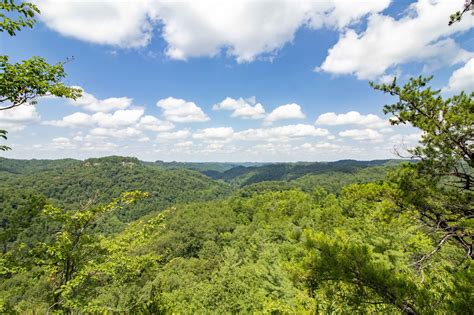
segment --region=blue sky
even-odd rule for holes
[[[135,156],[146,160],[210,161],[299,161],[392,158],[394,149],[414,145],[421,134],[411,127],[391,127],[382,113],[382,106],[394,100],[371,89],[367,81],[383,82],[397,76],[402,82],[415,75],[436,75],[432,85],[442,89],[445,96],[474,88],[474,19],[470,15],[453,27],[447,28],[449,13],[462,7],[463,0],[413,1],[274,1],[240,0],[229,6],[212,0],[192,1],[140,0],[133,5],[125,1],[72,1],[42,0],[37,2],[42,12],[39,23],[31,30],[23,30],[15,38],[0,34],[0,53],[9,55],[14,62],[36,55],[42,56],[52,63],[75,57],[65,65],[68,75],[65,83],[83,88],[85,96],[76,103],[60,99],[42,98],[36,107],[27,106],[2,113],[0,126],[10,131],[8,143],[14,149],[1,155],[16,158],[83,158],[115,154]]]

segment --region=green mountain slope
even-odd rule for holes
[[[172,169],[179,168],[183,168],[195,170],[205,173],[207,175],[208,171],[210,173],[216,172],[219,173],[224,172],[235,167],[242,166],[248,167],[255,166],[259,166],[267,163],[261,163],[245,162],[241,163],[219,162],[169,162],[157,161],[155,162],[145,162],[146,164],[151,165],[156,165],[165,168]]]
[[[78,165],[82,162],[81,161],[73,159],[44,160],[38,159],[27,160],[11,159],[4,158],[0,157],[0,172],[5,172],[19,174],[24,174],[47,170],[58,169]]]
[[[267,181],[294,180],[309,174],[325,174],[334,172],[352,174],[362,169],[375,166],[380,166],[388,164],[393,165],[399,164],[402,160],[380,160],[366,161],[343,160],[334,162],[316,162],[312,163],[308,162],[292,163],[284,163],[268,164],[260,166],[244,167],[246,166],[238,166],[220,173],[212,172],[203,172],[215,179],[219,179],[241,187],[252,184]]]
[[[166,169],[148,166],[135,158],[117,157],[107,157],[82,161],[72,160],[44,161],[1,160],[0,166],[2,179],[0,185],[0,192],[7,195],[9,191],[27,189],[38,194],[46,196],[54,203],[67,208],[79,207],[80,203],[90,200],[97,202],[106,202],[125,191],[139,190],[149,192],[151,197],[138,206],[134,206],[132,210],[128,209],[119,215],[121,221],[130,221],[150,212],[160,210],[173,204],[201,200],[209,200],[224,197],[230,193],[230,187],[226,184],[215,181],[199,172],[186,169]]]
[[[338,197],[320,190],[310,193],[294,190],[255,194],[249,197],[234,197],[222,200],[175,205],[163,214],[151,214],[129,225],[125,231],[101,240],[100,245],[104,250],[87,259],[72,285],[73,290],[66,292],[62,298],[69,303],[71,309],[84,312],[167,313],[213,313],[217,314],[238,313],[278,313],[283,314],[352,313],[355,308],[362,313],[401,314],[393,299],[416,300],[416,306],[428,314],[435,312],[448,313],[458,307],[467,307],[455,291],[469,284],[469,279],[450,277],[450,271],[462,257],[462,251],[448,243],[444,249],[446,257],[432,261],[430,269],[425,269],[421,275],[409,267],[411,260],[431,248],[430,234],[419,229],[417,223],[407,216],[387,216],[399,210],[390,198],[391,190],[387,185],[363,184],[346,187]],[[6,306],[21,313],[34,309],[40,312],[47,310],[49,273],[41,273],[32,281],[35,270],[21,271],[0,283],[0,290]],[[367,283],[385,290],[361,290],[360,283]],[[462,276],[464,271],[458,268],[456,276]]]

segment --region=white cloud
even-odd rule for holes
[[[420,141],[423,134],[422,132],[414,132],[416,133],[406,134],[408,135],[401,134],[397,134],[391,137],[390,136],[390,141],[396,144],[407,143],[411,144],[415,144],[419,142]]]
[[[247,62],[252,61],[261,54],[272,54],[286,43],[291,42],[297,29],[303,26],[317,28],[325,26],[342,27],[370,12],[378,12],[388,6],[389,0],[377,1],[353,1],[350,6],[344,1],[293,1],[289,0],[273,1],[253,1],[249,0],[233,1],[206,0],[202,1],[165,1],[160,4],[158,13],[164,24],[163,37],[168,42],[167,55],[175,59],[185,59],[198,56],[213,56],[218,54],[222,49],[226,49],[227,54],[235,57],[238,62]]]
[[[293,119],[302,119],[306,117],[304,113],[301,111],[301,107],[297,104],[293,103],[290,104],[282,105],[273,110],[265,119],[265,124],[271,124],[276,121],[282,120]]]
[[[235,57],[238,62],[248,62],[263,54],[272,54],[293,39],[295,33],[300,27],[319,28],[323,27],[342,28],[358,20],[364,15],[381,11],[389,5],[390,0],[360,0],[348,2],[344,0],[320,1],[316,0],[300,1],[287,0],[269,1],[235,0],[231,1],[209,0],[194,1],[190,0],[177,1],[159,0],[117,1],[110,0],[95,1],[36,0],[42,13],[39,17],[48,27],[64,35],[95,43],[124,47],[144,47],[150,42],[154,27],[159,27],[162,32],[162,36],[167,43],[166,54],[172,59],[183,59],[202,56],[214,56],[225,50],[228,55]]]
[[[53,138],[52,141],[54,143],[61,143],[70,142],[70,140],[68,138],[64,137],[56,137],[58,138]]]
[[[128,126],[137,123],[140,118],[144,113],[144,109],[131,109],[127,110],[116,110],[113,114],[103,113],[97,113],[91,116],[92,118],[100,127],[113,128]]]
[[[223,143],[233,141],[285,141],[293,139],[299,139],[307,137],[312,137],[325,136],[329,135],[328,130],[315,127],[311,125],[298,124],[296,125],[291,125],[269,128],[248,129],[237,132],[231,127],[224,127],[206,128],[198,130],[192,135],[189,130],[182,130],[174,132],[162,133],[157,136],[157,140],[179,140],[187,138],[191,135],[193,139],[204,141],[208,143],[213,143],[217,145],[223,145]]]
[[[35,106],[31,105],[22,105],[11,109],[0,111],[0,129],[4,129],[8,131],[18,131],[23,129],[29,124],[39,121],[40,117],[37,111]]]
[[[234,132],[233,128],[229,127],[219,127],[215,128],[208,128],[202,129],[198,131],[192,136],[194,139],[205,140],[229,140],[233,137]]]
[[[375,142],[382,141],[383,139],[383,135],[377,131],[372,129],[349,129],[351,130],[346,130],[339,132],[339,136],[343,137],[347,137],[355,140],[362,141],[366,141],[366,140]]]
[[[252,149],[247,150],[247,153],[254,154],[261,154],[261,152],[269,152],[272,154],[288,153],[294,150],[293,146],[291,144],[274,142],[275,143],[268,143],[255,145]]]
[[[472,28],[474,24],[473,20],[468,18],[464,19],[459,23],[449,26],[447,22],[447,15],[458,10],[461,5],[460,1],[444,0],[421,0],[410,5],[404,16],[399,19],[380,14],[374,14],[369,17],[366,30],[360,34],[353,30],[348,30],[340,37],[338,42],[330,49],[325,60],[317,70],[322,70],[334,74],[354,74],[360,79],[372,79],[385,73],[388,69],[397,65],[413,61],[422,61],[431,63],[431,66],[450,65],[465,61],[474,55],[462,49],[451,39],[446,36]]]
[[[119,145],[109,142],[103,142],[97,143],[91,142],[82,143],[79,149],[82,151],[97,152],[106,152],[109,156],[111,151],[116,149],[120,146]]]
[[[140,131],[134,128],[130,127],[119,129],[107,128],[103,128],[99,127],[91,130],[89,134],[93,136],[102,137],[123,138],[131,138],[136,137],[141,135]]]
[[[95,122],[93,120],[91,115],[80,112],[77,112],[70,115],[68,115],[64,117],[60,120],[47,121],[43,122],[43,124],[55,126],[60,127],[72,127],[70,128],[78,127],[92,126]]]
[[[232,117],[238,117],[246,119],[259,119],[264,117],[265,111],[262,104],[256,102],[255,97],[247,99],[240,98],[238,99],[234,99],[227,96],[222,102],[213,105],[213,110],[229,110],[233,111]]]
[[[108,112],[127,108],[133,103],[133,99],[126,97],[113,97],[100,100],[93,95],[86,92],[80,87],[76,86],[74,87],[82,90],[82,96],[75,100],[68,100],[72,105],[81,107],[88,111],[95,112]]]
[[[127,1],[116,1],[112,0],[100,1],[75,1],[53,0],[37,0],[35,2],[41,11],[39,17],[47,26],[63,35],[94,43],[111,45],[122,47],[141,47],[147,45],[151,38],[153,28],[149,18],[153,9],[152,5],[154,1],[143,0]]]
[[[343,125],[360,125],[365,126],[371,128],[385,128],[389,127],[389,122],[384,120],[378,116],[373,114],[363,115],[356,111],[352,111],[342,114],[337,114],[333,112],[330,112],[322,114],[316,119],[315,124],[318,125],[334,126]]]
[[[90,131],[89,135],[93,136],[108,137],[131,137],[141,135],[141,130],[146,131],[150,131],[161,132],[170,130],[174,128],[174,124],[168,121],[162,121],[153,116],[149,115],[143,116],[145,110],[141,108],[135,108],[137,109],[118,110],[113,113],[103,113],[101,112],[90,115],[85,113],[77,112],[64,117],[60,120],[46,121],[43,124],[61,127],[79,128],[84,127],[95,127]],[[139,139],[142,143],[147,141],[145,136]],[[78,135],[78,139],[83,137]]]
[[[188,130],[177,130],[179,131],[171,132],[164,132],[157,135],[157,139],[160,140],[179,140],[187,138],[191,135],[191,132]]]
[[[120,130],[115,130],[104,128],[95,128],[90,133],[83,137],[81,132],[78,132],[77,135],[70,139],[66,137],[59,137],[52,139],[51,143],[46,146],[42,146],[39,148],[59,150],[74,150],[94,152],[107,152],[119,147],[117,144],[109,142],[105,142],[104,139],[109,138],[117,138],[122,139],[126,137],[134,137],[140,135],[129,128]],[[141,138],[137,140],[142,143],[145,138]]]
[[[175,144],[176,147],[187,148],[193,146],[193,142],[191,141],[181,141],[183,142],[179,142]]]
[[[172,123],[167,121],[163,121],[158,119],[155,117],[150,115],[146,115],[141,118],[139,122],[138,127],[145,130],[148,130],[160,132],[167,131],[172,129],[176,126]]]
[[[474,58],[471,58],[464,66],[454,71],[449,80],[448,84],[444,89],[443,87],[443,91],[448,92],[457,92],[464,91],[467,93],[474,91]]]
[[[239,132],[234,135],[236,139],[243,140],[264,140],[275,141],[284,140],[292,138],[314,137],[319,136],[325,136],[329,135],[329,131],[326,129],[316,128],[312,125],[300,124],[290,125],[270,128],[249,129]]]
[[[194,102],[189,102],[182,99],[172,98],[174,97],[170,97],[158,101],[156,105],[163,109],[163,115],[166,119],[170,121],[179,123],[194,122],[204,122],[209,120],[209,117],[203,112],[201,108],[197,106]]]
[[[394,78],[400,78],[402,75],[402,71],[400,68],[396,68],[393,72],[382,75],[379,77],[378,78],[378,82],[382,84],[390,84],[393,82]]]
[[[91,115],[79,112],[74,113],[64,117],[60,120],[46,121],[43,124],[61,127],[69,127],[73,128],[91,126],[95,125],[106,128],[118,128],[132,125],[137,123],[144,113],[144,109],[130,109],[126,110],[118,110],[111,114],[99,112]]]
[[[54,149],[72,149],[76,148],[76,145],[75,145],[71,142],[69,138],[65,137],[58,137],[52,139],[51,147]]]
[[[137,140],[140,142],[149,142],[150,140],[150,138],[146,136],[142,137]]]
[[[407,134],[396,134],[390,137],[388,141],[384,142],[385,148],[379,149],[380,151],[384,149],[389,150],[393,152],[397,155],[401,157],[408,158],[412,156],[408,151],[408,150],[412,149],[418,145],[422,137],[423,133],[418,131]]]
[[[325,13],[318,12],[312,16],[311,23],[314,28],[318,28],[322,25],[330,26],[334,26],[341,29],[359,20],[366,15],[380,12],[387,8],[391,2],[390,0],[381,0],[369,1],[365,0],[359,1],[337,0],[331,1],[319,1],[319,5],[324,2],[331,8],[326,8]]]
[[[307,150],[311,151],[330,150],[337,150],[341,149],[341,145],[340,147],[339,145],[327,142],[319,142],[317,143],[305,143],[301,145],[301,148]]]

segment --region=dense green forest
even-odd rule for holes
[[[396,160],[384,160],[364,161],[342,160],[334,162],[278,163],[256,166],[247,166],[240,165],[229,169],[222,172],[218,172],[213,170],[204,170],[203,173],[215,179],[220,179],[238,186],[245,186],[256,183],[265,181],[292,180],[299,178],[307,174],[324,174],[336,172],[352,174],[361,169],[371,166],[384,166],[395,165],[401,162]]]
[[[83,160],[15,160],[0,157],[0,314],[208,314],[260,313],[265,314],[474,314],[474,308],[474,127],[474,92],[462,92],[447,99],[430,87],[430,79],[419,76],[399,85],[396,78],[389,84],[370,84],[375,90],[393,97],[394,103],[383,107],[392,125],[409,124],[423,133],[416,147],[407,150],[409,160],[395,160],[280,163],[209,163],[145,162],[132,157],[113,156]],[[0,110],[21,106],[45,95],[76,99],[82,92],[61,83],[66,76],[62,63],[51,65],[38,56],[12,65],[7,56],[0,56]],[[39,10],[34,4],[6,0],[0,2],[1,31],[13,36],[23,27],[32,27]],[[459,21],[473,3],[468,1],[465,10],[451,15],[450,25]],[[7,130],[0,130],[0,137],[7,140]],[[0,151],[11,150],[7,145],[1,145]]]
[[[426,263],[414,264],[435,248],[438,235],[413,217],[413,210],[403,212],[401,181],[417,164],[404,164],[399,161],[342,162],[303,164],[306,174],[298,169],[300,164],[277,164],[276,170],[288,169],[286,180],[263,181],[244,185],[216,180],[183,166],[170,168],[125,157],[109,157],[89,160],[0,160],[2,182],[0,186],[2,259],[1,306],[4,312],[45,312],[56,305],[58,311],[98,312],[103,311],[161,313],[248,313],[253,312],[276,313],[376,312],[397,313],[409,306],[416,313],[452,312],[469,314],[472,301],[472,272],[463,250],[449,241]],[[125,191],[145,191],[146,195],[134,194],[130,200],[123,201]],[[253,174],[260,167],[266,174],[272,165],[249,166]],[[64,263],[75,264],[66,281]],[[421,193],[428,193],[430,188],[420,186]],[[246,166],[235,166],[239,171]]]
[[[0,203],[7,208],[13,207],[10,192],[21,192],[22,196],[27,191],[32,194],[38,194],[67,209],[73,209],[81,206],[82,202],[92,199],[96,202],[106,202],[126,191],[141,190],[149,192],[150,197],[134,206],[133,211],[126,210],[118,211],[107,219],[109,229],[117,230],[124,222],[129,222],[153,211],[162,210],[173,204],[202,200],[210,200],[227,196],[231,191],[230,185],[214,181],[201,173],[183,168],[170,170],[159,167],[148,166],[135,158],[109,157],[84,161],[74,160],[66,160],[50,161],[46,160],[26,161],[1,159],[0,164],[2,180],[0,184]],[[5,201],[1,196],[9,196]]]

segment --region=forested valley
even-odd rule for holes
[[[422,134],[417,145],[400,153],[400,158],[387,160],[277,163],[217,163],[142,161],[135,157],[117,156],[83,159],[0,159],[0,314],[374,314],[474,314],[474,220],[474,91],[464,91],[447,98],[431,86],[433,77],[418,76],[401,83],[395,78],[387,83],[370,83],[374,91],[390,97],[393,103],[381,107],[393,126],[410,125]],[[78,98],[83,91],[64,84],[64,63],[49,65],[41,56],[11,64],[8,56],[0,56],[0,111],[36,104],[39,97]],[[13,36],[22,29],[32,27],[39,12],[35,4],[5,0],[0,2],[0,32]],[[451,15],[450,25],[460,22],[473,3],[467,0],[464,10]],[[9,132],[0,129],[0,139],[8,140]],[[6,143],[0,151],[12,150]]]
[[[294,163],[241,166],[215,163],[190,165],[184,163],[142,162],[135,158],[107,157],[87,160],[0,160],[2,182],[0,186],[2,266],[0,290],[2,313],[48,312],[54,309],[61,312],[205,313],[211,310],[216,313],[349,313],[469,313],[472,309],[472,261],[454,238],[447,239],[444,230],[425,224],[417,206],[428,206],[433,213],[444,210],[444,203],[456,202],[472,207],[472,194],[455,195],[417,173],[418,164],[397,160],[361,162]],[[469,218],[458,219],[457,213],[442,213],[457,220],[462,233],[470,233]],[[227,175],[226,181],[202,174],[211,171]],[[268,172],[282,179],[257,181]],[[287,170],[272,173],[272,168]]]

